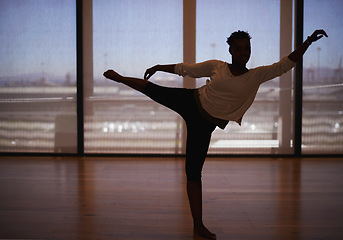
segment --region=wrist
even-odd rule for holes
[[[162,65],[158,64],[154,66],[154,70],[157,71],[161,71],[161,66]]]
[[[308,36],[305,42],[309,45],[313,44],[312,43],[311,39],[310,41],[310,36]]]

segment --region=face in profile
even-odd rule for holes
[[[229,51],[232,56],[232,63],[234,64],[238,64],[242,66],[245,66],[248,61],[249,61],[251,53],[251,49],[250,40],[245,38],[240,38],[242,39],[237,39],[232,42],[234,43],[232,43]]]

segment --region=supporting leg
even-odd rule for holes
[[[210,232],[204,225],[202,219],[202,186],[201,182],[197,182],[187,181],[187,192],[191,210],[194,226],[194,233],[195,235],[199,235],[207,239],[216,239],[216,235]]]
[[[201,174],[203,166],[207,153],[211,137],[211,134],[215,127],[214,125],[208,122],[200,117],[198,117],[197,121],[193,121],[193,124],[187,124],[187,136],[186,159],[187,188],[187,192],[194,224],[194,234],[199,235],[207,239],[216,239],[216,235],[212,233],[204,226],[202,218],[202,191]]]

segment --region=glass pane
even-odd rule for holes
[[[322,39],[312,44],[304,57],[303,82],[304,80],[303,96],[302,151],[305,154],[331,154],[343,153],[343,79],[342,58],[343,48],[342,44],[343,38],[343,32],[339,30],[343,23],[343,14],[342,16],[343,2],[340,0],[330,0],[326,1],[312,0],[305,0],[304,5],[304,39],[316,29],[321,28],[328,32],[329,38]]]
[[[170,0],[166,1],[152,0],[132,0],[122,1],[98,0],[93,2],[93,43],[94,74],[93,95],[89,97],[85,118],[85,152],[92,153],[179,153],[181,149],[182,122],[176,113],[158,104],[141,94],[120,84],[106,80],[102,75],[106,69],[111,68],[126,76],[142,78],[146,69],[154,65],[182,62],[183,52],[182,0]],[[175,75],[158,73],[152,77],[150,81],[166,86],[182,86],[182,78]]]
[[[200,62],[212,59],[216,59],[231,63],[231,56],[229,53],[226,39],[233,32],[239,30],[248,31],[252,37],[251,42],[252,52],[247,67],[252,68],[277,62],[284,56],[280,56],[280,1],[260,0],[262,1],[248,0],[241,0],[231,1],[215,0],[211,1],[203,0],[197,0],[196,61]],[[217,128],[212,136],[212,141],[210,146],[209,153],[231,154],[232,153],[289,153],[293,152],[291,144],[292,140],[291,125],[291,107],[286,112],[279,106],[286,105],[291,106],[291,87],[292,77],[289,73],[289,79],[282,80],[289,83],[288,89],[282,89],[286,96],[281,98],[279,78],[267,82],[261,85],[254,103],[244,116],[241,126],[234,122],[230,122],[228,126],[223,130]],[[197,86],[199,87],[205,84],[206,78],[197,80]],[[287,128],[281,128],[281,124],[286,122],[286,118],[288,123]],[[286,137],[286,141],[282,144],[280,139]]]
[[[76,118],[76,47],[75,0],[24,0],[20,1],[0,0],[0,53],[1,57],[0,64],[0,152],[52,152],[75,153],[77,149]]]

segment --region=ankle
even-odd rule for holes
[[[199,229],[205,227],[202,221],[202,220],[198,221],[194,221],[193,224],[194,229]]]
[[[216,239],[216,235],[208,230],[203,224],[199,225],[194,225],[193,234],[196,236],[200,236],[204,238],[214,240]]]

